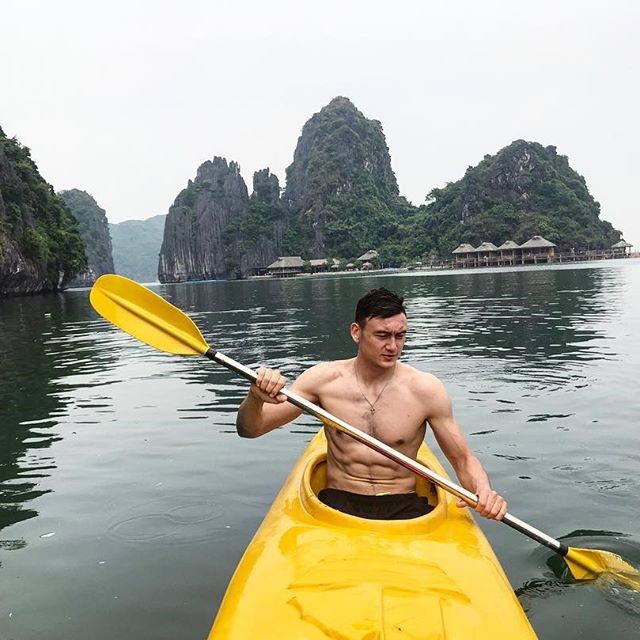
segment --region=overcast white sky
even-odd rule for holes
[[[57,189],[81,188],[92,194],[112,222],[164,213],[203,161],[218,155],[237,161],[250,191],[253,172],[268,166],[283,182],[303,123],[336,95],[348,96],[367,117],[382,121],[401,193],[418,205],[432,188],[461,178],[466,168],[518,138],[554,145],[586,179],[592,195],[602,204],[602,217],[622,230],[626,239],[640,246],[640,208],[638,194],[640,167],[640,3],[631,0],[583,1],[450,0],[446,2],[411,1],[211,1],[113,0],[109,2],[0,0],[0,127],[29,147],[43,177]]]

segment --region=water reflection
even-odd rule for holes
[[[281,280],[158,286],[159,293],[190,314],[214,347],[250,366],[279,366],[290,379],[317,361],[347,357],[355,351],[347,332],[356,299],[373,286],[390,286],[406,297],[410,319],[410,334],[405,357],[412,365],[433,367],[440,360],[466,361],[468,370],[494,362],[499,366],[491,374],[494,382],[507,381],[532,389],[557,389],[569,383],[578,389],[589,382],[583,365],[616,357],[607,344],[606,321],[619,312],[626,278],[622,270],[588,269],[457,274],[431,278],[369,278]],[[86,293],[3,300],[0,310],[0,355],[5,365],[0,373],[0,400],[4,409],[0,437],[0,528],[36,515],[32,501],[49,490],[40,481],[55,468],[55,461],[44,452],[62,435],[58,425],[73,404],[74,424],[95,425],[111,408],[111,397],[104,389],[110,382],[108,374],[129,338],[109,328],[88,308]],[[206,420],[213,412],[233,411],[247,390],[244,380],[214,365],[185,358],[172,363],[172,370],[188,384],[203,385],[214,392],[204,396],[201,402],[178,409],[182,420]],[[575,414],[538,412],[527,416],[527,422],[553,422],[562,430],[561,422]],[[135,361],[149,357],[142,348],[111,381],[118,382],[125,377],[136,379]],[[516,414],[522,409],[505,395],[495,398],[494,414]],[[496,390],[470,389],[470,401],[483,401]],[[163,377],[166,372],[143,369],[140,378]],[[493,453],[508,460],[529,460],[529,456]],[[96,392],[79,399],[76,389],[94,387]],[[491,435],[496,429],[475,430],[472,435]],[[96,335],[100,335],[105,343],[96,348]]]
[[[546,388],[576,382],[575,376],[582,364],[615,357],[607,343],[606,324],[610,316],[620,314],[623,297],[624,274],[621,270],[582,269],[461,275],[438,278],[427,291],[423,285],[420,295],[410,289],[411,338],[407,346],[407,355],[417,362],[464,356],[473,367],[473,359],[501,362],[501,379],[535,381]]]
[[[413,365],[438,373],[439,361],[444,361],[443,367],[463,366],[468,376],[476,371],[496,384],[521,385],[532,397],[564,388],[579,389],[591,384],[587,365],[617,358],[609,345],[608,322],[622,311],[626,273],[619,269],[543,269],[522,271],[460,274],[431,277],[314,278],[252,282],[204,283],[159,286],[159,292],[193,317],[206,339],[215,348],[252,367],[264,364],[280,368],[290,380],[318,361],[348,357],[355,352],[348,331],[357,298],[374,286],[389,286],[405,296],[409,312],[410,332],[404,358]],[[197,407],[200,416],[212,408],[233,410],[244,394],[247,384],[239,377],[207,366],[190,364],[183,367],[188,381],[216,387],[214,402]],[[511,398],[497,396],[493,414],[517,414],[523,410]],[[529,422],[559,421],[572,415],[539,412],[528,417]],[[477,388],[468,393],[497,393]]]
[[[67,415],[73,397],[65,393],[65,385],[76,376],[85,376],[89,371],[102,368],[114,359],[111,352],[96,352],[94,335],[86,329],[95,319],[84,296],[68,294],[4,299],[0,305],[0,355],[3,365],[0,371],[0,404],[2,411],[0,438],[0,529],[38,515],[33,503],[39,497],[51,491],[43,482],[57,466],[48,451],[51,445],[62,438],[60,420]],[[5,549],[15,549],[21,546],[19,541],[5,540],[1,546]]]
[[[87,626],[112,637],[112,620],[119,619],[130,634],[170,637],[203,637],[238,559],[304,444],[318,428],[314,420],[306,417],[263,438],[246,442],[235,437],[234,414],[247,389],[247,382],[205,358],[169,356],[150,349],[98,319],[88,306],[86,292],[0,301],[0,411],[0,527],[5,527],[0,551],[16,551],[5,556],[3,602],[16,609],[24,598],[12,591],[11,581],[20,576],[39,600],[38,630],[50,629],[52,619],[63,625],[57,584],[67,584],[71,631],[65,637],[81,637]],[[411,332],[404,361],[442,377],[451,393],[463,428],[501,491],[513,498],[514,512],[551,534],[602,524],[637,537],[637,521],[628,509],[637,496],[633,438],[637,404],[623,385],[638,359],[635,343],[640,316],[623,303],[640,298],[640,280],[628,267],[451,274],[434,276],[404,275],[168,285],[154,288],[191,315],[211,345],[244,364],[279,366],[290,379],[317,361],[349,357],[356,352],[348,333],[356,299],[372,287],[388,286],[407,298]],[[540,637],[559,638],[582,623],[579,615],[589,607],[594,619],[584,623],[584,637],[600,638],[607,612],[599,594],[558,577],[547,564],[548,552],[530,554],[529,542],[488,524],[487,532],[513,583],[530,585],[520,593]],[[104,594],[116,609],[94,608],[97,566]],[[617,608],[615,628],[624,634],[637,623],[638,613],[622,618]],[[194,605],[177,624],[175,615],[177,601]],[[15,632],[0,618],[0,637]],[[125,590],[130,600],[111,601]],[[162,578],[172,574],[170,592]],[[626,558],[626,549],[611,549]],[[18,551],[28,540],[28,553]]]

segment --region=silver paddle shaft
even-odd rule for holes
[[[292,404],[326,424],[348,435],[354,439],[392,460],[412,472],[431,481],[474,507],[479,503],[477,496],[463,487],[440,475],[413,459],[397,451],[391,447],[359,429],[336,417],[327,411],[285,387],[280,392]],[[510,514],[506,513],[503,518],[502,522],[562,555],[566,555],[568,550],[566,546],[550,536]],[[209,349],[205,355],[209,358],[234,371],[251,382],[255,382],[258,378],[256,372],[219,352]]]

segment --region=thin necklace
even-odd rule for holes
[[[375,406],[390,382],[395,375],[396,369],[395,365],[393,372],[391,376],[384,385],[373,403],[371,403],[362,390],[359,378],[356,367],[354,362],[354,372],[359,393],[369,406],[369,410],[371,414],[375,414]]]

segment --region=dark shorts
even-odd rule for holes
[[[328,488],[320,491],[318,497],[323,503],[339,511],[362,518],[384,520],[412,519],[429,513],[433,508],[428,502],[426,498],[418,496],[415,492],[406,494],[366,495],[336,489]]]

